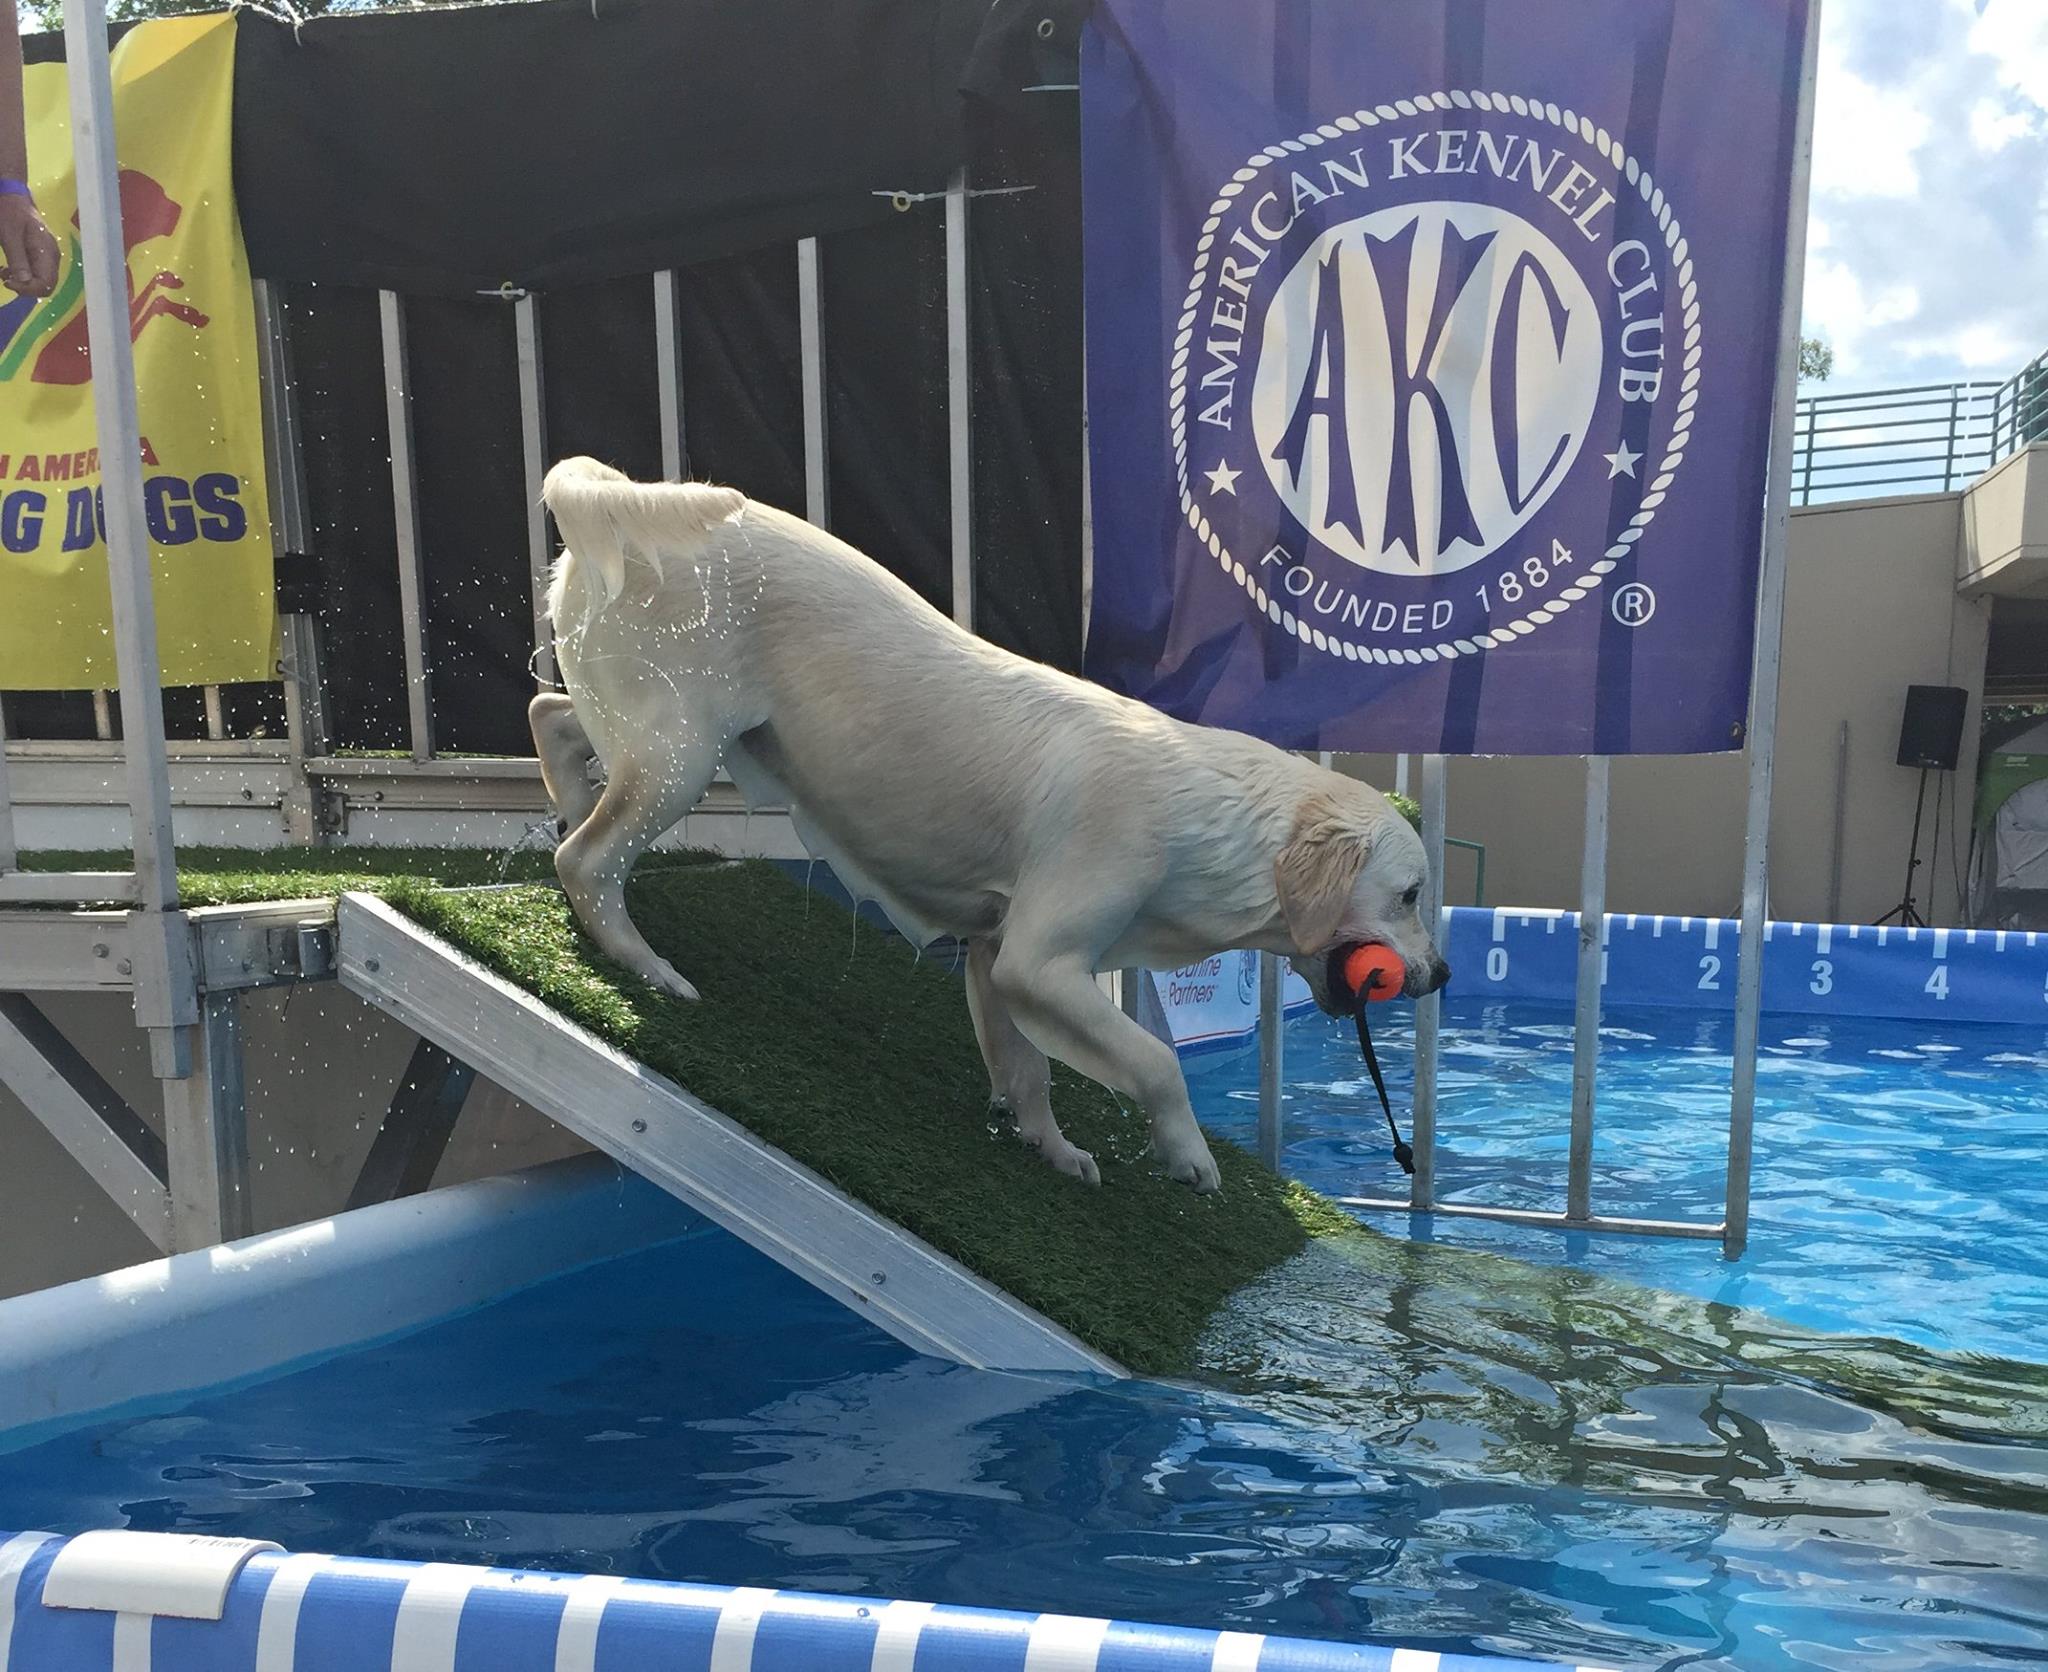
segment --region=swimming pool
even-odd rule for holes
[[[912,1354],[721,1234],[706,1231],[544,1285],[404,1339],[165,1411],[101,1421],[0,1457],[0,1515],[17,1526],[174,1528],[275,1539],[290,1548],[959,1601],[1634,1667],[1871,1665],[1950,1669],[2048,1657],[2048,1372],[2038,1364],[1948,1352],[1879,1334],[1829,1335],[1685,1292],[1730,1281],[1713,1247],[1600,1240],[1594,1258],[1679,1260],[1647,1289],[1565,1265],[1386,1239],[1304,1257],[1244,1294],[1208,1343],[1216,1389],[1061,1382],[962,1370]],[[1533,1122],[1564,1058],[1547,1012],[1452,1014],[1445,1185],[1464,1189],[1464,1117],[1500,1105]],[[1363,1184],[1380,1151],[1311,1021],[1292,1040],[1303,1164]],[[1715,1079],[1714,1038],[1619,1039],[1608,1108],[1617,1140],[1631,1129],[1622,1047],[1639,1047],[1651,1106],[1670,1105],[1684,1072]],[[1780,1179],[1777,1100],[1759,1134],[1760,1266],[1797,1194]],[[1926,1081],[2012,1068],[1987,1041]],[[1224,1062],[1196,1077],[1240,1121]],[[1774,1279],[1801,1305],[1826,1306],[1789,1267]],[[1674,1210],[1696,1185],[1662,1181]],[[1842,1037],[1819,1059],[1850,1063]]]
[[[1753,1310],[1805,1327],[2048,1362],[2048,1028],[1766,1014],[1761,1033],[1750,1249],[1731,1266],[1716,1248],[1649,1237],[1570,1234],[1447,1217],[1371,1216],[1384,1230],[1556,1262]],[[1715,1221],[1722,1206],[1732,1023],[1726,1013],[1609,1006],[1603,1024],[1594,1190],[1600,1211]],[[1558,1208],[1564,1199],[1572,1059],[1572,1014],[1564,1006],[1466,999],[1446,1002],[1441,1040],[1437,1181],[1441,1201]],[[1408,1186],[1389,1155],[1384,1124],[1349,1025],[1311,1015],[1290,1024],[1285,1062],[1288,1171],[1328,1194],[1403,1198]],[[1205,1122],[1249,1145],[1256,1122],[1256,1070],[1251,1052],[1191,1061],[1190,1090]],[[1411,1085],[1412,1006],[1390,1003],[1374,1013],[1390,1087],[1403,1128]]]

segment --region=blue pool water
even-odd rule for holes
[[[1944,1028],[1890,1020],[1765,1016],[1761,1035],[1750,1251],[1732,1267],[1708,1244],[1629,1236],[1568,1234],[1443,1217],[1412,1223],[1415,1232],[1444,1243],[1557,1262],[1764,1313],[1805,1327],[2048,1362],[2048,1029],[1965,1024]],[[1603,1022],[1593,1204],[1602,1213],[1718,1222],[1723,1208],[1732,1021],[1721,1014],[1647,1008],[1611,1010]],[[1571,1087],[1572,1015],[1560,1007],[1448,1002],[1442,1028],[1437,1176],[1439,1200],[1524,1208],[1563,1207]],[[1287,1170],[1328,1194],[1405,1199],[1409,1184],[1391,1159],[1383,1121],[1350,1024],[1307,1015],[1290,1026],[1286,1058]],[[1188,1079],[1204,1123],[1250,1146],[1255,1134],[1256,1057],[1244,1051],[1195,1059]],[[1404,1133],[1411,1090],[1413,1007],[1397,1002],[1375,1009],[1376,1034]],[[1376,1214],[1371,1222],[1397,1235],[1410,1232],[1408,1215]]]
[[[1213,1333],[1208,1389],[1052,1382],[960,1370],[911,1354],[724,1236],[711,1232],[552,1282],[421,1334],[167,1412],[119,1418],[0,1456],[0,1526],[189,1528],[276,1539],[286,1547],[854,1592],[1390,1642],[1624,1667],[1961,1669],[2048,1661],[2048,1357],[2038,1350],[2040,1251],[2025,1197],[1979,1198],[1997,1179],[2030,1190],[2021,1155],[2048,1123],[2018,1088],[2022,1042],[1969,1037],[1870,1044],[1835,1033],[1825,1048],[1771,1037],[1774,1048],[1849,1070],[1858,1089],[1774,1097],[1760,1132],[1759,1250],[1731,1277],[1707,1245],[1603,1244],[1578,1258],[1671,1261],[1624,1284],[1556,1259],[1564,1239],[1531,1242],[1541,1262],[1384,1238],[1312,1252],[1255,1284]],[[1444,1182],[1456,1191],[1548,1189],[1562,1154],[1519,1164],[1510,1131],[1561,1085],[1547,1012],[1456,1015]],[[1624,1026],[1609,1087],[1614,1160],[1657,1212],[1704,1209],[1707,1140],[1691,1138],[1726,1049],[1685,1021]],[[1379,1149],[1319,1020],[1295,1030],[1299,1161],[1325,1184],[1381,1189]],[[1951,1297],[1906,1308],[1904,1280],[1878,1295],[1868,1277],[1909,1258]],[[1241,1121],[1242,1064],[1216,1063],[1197,1076],[1203,1102]],[[1881,1161],[1888,1190],[1929,1232],[1920,1243],[1867,1203]],[[1963,1237],[1939,1200],[1954,1197],[2013,1232]],[[1868,1051],[1956,1043],[1913,1075]],[[1746,1309],[1766,1293],[1832,1334]],[[1990,1333],[2002,1293],[2022,1302],[2002,1343]],[[1946,1351],[1951,1306],[1957,1334],[2009,1357]],[[1939,1123],[1948,1143],[1906,1141]],[[1821,1235],[1792,1228],[1810,1206]]]

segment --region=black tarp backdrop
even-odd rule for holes
[[[589,452],[643,478],[660,474],[652,271],[676,267],[687,469],[801,513],[804,494],[795,237],[820,237],[832,529],[951,609],[943,186],[962,161],[974,190],[970,234],[977,628],[994,642],[1069,669],[1080,665],[1081,311],[1076,69],[1081,0],[748,0],[598,0],[532,0],[532,4],[320,19],[294,32],[244,12],[237,60],[236,187],[253,272],[280,282],[300,402],[313,547],[292,591],[324,623],[333,742],[341,748],[403,748],[408,737],[376,284],[406,297],[435,736],[440,749],[526,754],[530,602],[512,306],[479,290],[528,285],[538,296],[549,456]],[[33,736],[91,734],[86,698],[10,698],[10,725]],[[898,208],[892,191],[932,196]]]

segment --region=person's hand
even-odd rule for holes
[[[21,296],[43,297],[49,295],[56,285],[60,264],[60,248],[31,199],[19,195],[0,195],[0,253],[4,253],[5,265],[0,268],[0,282]]]

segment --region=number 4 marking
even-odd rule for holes
[[[1554,539],[1553,544],[1552,561],[1554,565],[1559,566],[1569,565],[1572,560],[1572,553],[1562,545],[1561,541]]]
[[[1945,1001],[1948,995],[1948,969],[1945,964],[1936,966],[1922,990],[1939,1000]]]

